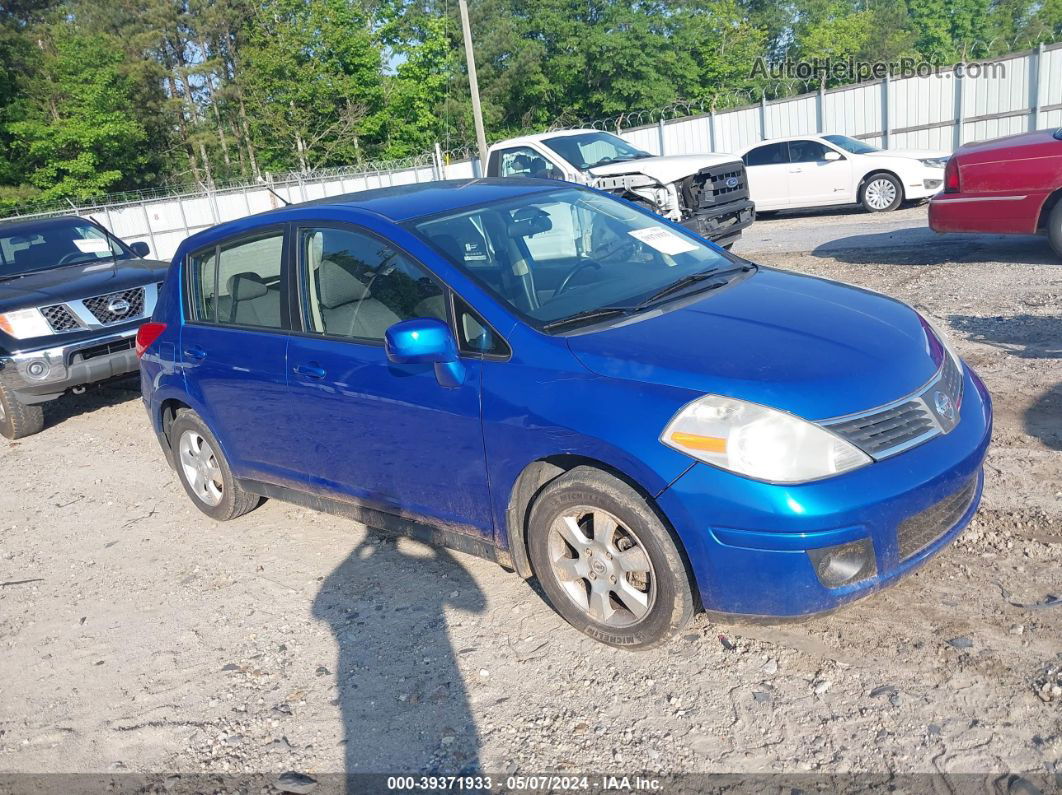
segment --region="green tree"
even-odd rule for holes
[[[23,99],[26,109],[22,118],[6,125],[27,175],[27,181],[41,191],[41,198],[88,197],[112,190],[135,187],[150,159],[143,146],[147,139],[143,126],[127,112],[136,92],[121,67],[122,57],[118,43],[107,37],[85,35],[59,21],[52,26],[49,39],[44,43],[38,73],[28,81]]]
[[[254,110],[250,123],[256,147],[267,169],[297,168],[304,171],[320,167],[353,163],[359,159],[359,133],[364,120],[378,108],[382,98],[382,54],[370,30],[370,21],[364,9],[348,0],[318,0],[312,4],[298,0],[265,0],[250,21],[238,59],[248,101]]]

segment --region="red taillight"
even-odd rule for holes
[[[948,160],[945,168],[944,181],[944,193],[956,193],[960,192],[960,179],[957,158],[953,157]]]
[[[138,359],[142,357],[147,349],[158,339],[167,327],[165,323],[150,322],[141,326],[137,332],[135,348],[136,355]]]

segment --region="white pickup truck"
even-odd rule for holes
[[[615,135],[598,130],[576,129],[519,137],[495,143],[488,152],[487,177],[524,177],[566,180],[604,190],[639,204],[683,225],[703,237],[728,248],[755,218],[754,204],[750,201],[745,168],[739,156],[711,153],[694,155],[656,156],[641,150]]]

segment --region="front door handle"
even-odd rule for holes
[[[296,374],[315,380],[323,379],[327,374],[326,370],[316,363],[312,362],[304,365],[298,365],[293,368]]]
[[[202,348],[198,346],[189,346],[184,349],[184,355],[189,359],[193,361],[201,361],[206,358],[207,352]]]

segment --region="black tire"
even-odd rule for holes
[[[39,433],[43,428],[44,422],[42,405],[27,405],[21,402],[8,387],[0,382],[0,435],[10,440],[15,440]]]
[[[243,515],[254,509],[261,501],[261,497],[244,490],[233,476],[227,461],[216,438],[200,417],[189,409],[182,409],[176,416],[170,430],[170,442],[174,455],[178,476],[192,502],[205,514],[218,521],[227,521]],[[215,462],[218,476],[211,481],[215,483],[214,489],[205,496],[193,486],[182,462],[182,441],[186,434],[206,441],[209,445],[209,454],[199,446],[206,459]],[[220,493],[218,502],[214,505],[209,501],[214,490]]]
[[[1048,235],[1051,246],[1058,257],[1062,258],[1062,198],[1056,203],[1049,216],[1047,224]]]
[[[904,200],[904,193],[902,183],[895,175],[885,172],[877,172],[867,176],[860,188],[859,202],[866,211],[872,213],[893,211],[899,208]],[[892,200],[883,204],[875,198],[880,192],[875,190],[880,183],[888,183],[892,190]]]
[[[573,626],[596,640],[615,647],[631,650],[644,650],[663,644],[680,631],[691,619],[695,606],[690,580],[680,552],[671,534],[646,499],[630,486],[614,477],[593,467],[576,467],[544,487],[532,506],[528,530],[529,555],[535,575],[555,610]],[[616,554],[599,555],[596,561],[552,531],[555,522],[561,522],[566,513],[577,514],[583,505],[617,520],[619,528],[607,546]],[[613,612],[612,621],[630,621],[621,627],[604,623],[591,616],[589,607],[582,607],[574,601],[581,592],[588,606],[594,595],[595,584],[606,590],[604,602]],[[645,586],[645,613],[639,617],[625,607],[607,581],[617,584],[617,578],[623,578],[622,588],[629,595],[626,585]],[[623,552],[637,551],[639,545],[650,565],[643,581],[636,582],[629,573],[621,573]],[[562,581],[551,560],[573,552],[578,557],[564,558],[572,567],[586,565],[588,576],[574,576]],[[595,519],[586,519],[582,529],[591,533]],[[600,566],[601,575],[592,574],[591,564]],[[595,534],[591,543],[602,541]]]

